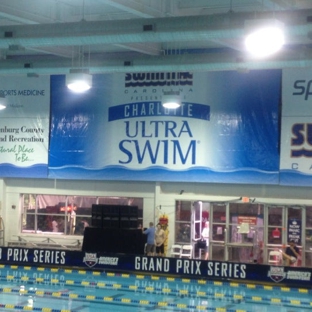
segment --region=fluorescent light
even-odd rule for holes
[[[247,34],[245,41],[245,45],[248,52],[252,53],[255,57],[263,57],[268,56],[275,53],[280,50],[283,45],[285,41],[284,37],[283,24],[276,20],[254,20],[245,22],[245,27]]]
[[[175,109],[181,106],[181,99],[180,95],[178,91],[171,91],[167,92],[164,92],[164,94],[162,97],[162,106],[165,108],[171,109]]]
[[[74,92],[80,93],[85,92],[91,88],[92,86],[92,75],[91,75],[87,73],[80,72],[76,72],[74,73],[70,73],[66,75],[66,84],[68,88]]]

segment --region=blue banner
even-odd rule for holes
[[[300,285],[300,287],[311,287],[312,268],[287,267],[263,265],[244,263],[237,263],[217,261],[208,261],[197,259],[189,259],[158,257],[149,257],[141,255],[112,254],[83,252],[77,251],[21,248],[5,247],[0,247],[0,264],[36,266],[64,267],[65,268],[73,267],[81,269],[100,271],[124,271],[130,273],[142,273],[158,275],[176,276],[201,279],[206,280],[234,280],[244,282],[251,281],[271,283],[280,283],[283,285]]]
[[[208,120],[210,119],[210,107],[207,105],[192,103],[182,102],[182,105],[176,109],[166,109],[161,105],[161,101],[156,101],[154,102],[151,101],[147,102],[140,102],[125,104],[120,105],[109,108],[109,116],[108,121],[112,121],[122,119],[142,117],[167,116],[179,116],[181,117],[186,116],[189,118]],[[190,106],[192,110],[192,115],[187,115],[187,111],[189,110]]]
[[[144,74],[135,76],[128,74],[93,75],[93,88],[84,94],[73,94],[65,87],[65,76],[51,76],[51,125],[49,167],[49,178],[80,179],[199,182],[252,183],[279,184],[279,156],[278,149],[281,70],[268,70],[245,73],[231,72],[185,73],[180,75]],[[178,91],[182,99],[182,106],[177,110],[164,109],[161,105],[162,95],[169,90]],[[172,78],[177,80],[174,85]]]

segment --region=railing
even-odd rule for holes
[[[45,238],[41,237],[34,237],[22,236],[16,235],[17,240],[14,240],[8,241],[8,247],[22,247],[37,248],[58,249],[77,250],[81,250],[82,244],[81,240],[79,239],[75,239],[67,240],[63,238],[62,237],[62,242],[58,242],[55,240],[49,237]]]

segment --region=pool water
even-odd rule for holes
[[[255,312],[296,312],[312,310],[312,290],[283,287],[275,285],[269,285],[243,284],[234,282],[201,280],[132,274],[49,268],[5,266],[0,267],[0,311],[27,311],[60,312],[75,311],[79,312],[98,311],[125,311],[129,312],[136,311],[184,311]]]

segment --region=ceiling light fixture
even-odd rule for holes
[[[6,101],[5,97],[1,92],[0,95],[0,110],[2,110],[6,108]]]
[[[281,49],[285,42],[284,35],[284,25],[279,21],[275,19],[264,19],[262,20],[249,20],[245,21],[245,29],[247,34],[245,40],[245,44],[247,51],[251,53],[257,57],[265,57],[271,55],[275,53]]]
[[[72,91],[78,93],[80,93],[88,91],[92,86],[92,75],[90,75],[88,70],[75,69],[71,69],[69,74],[66,75],[66,86]]]
[[[162,97],[162,106],[165,108],[171,109],[175,109],[181,106],[181,101],[180,92],[178,91],[167,91],[169,92],[164,92],[164,94]]]

